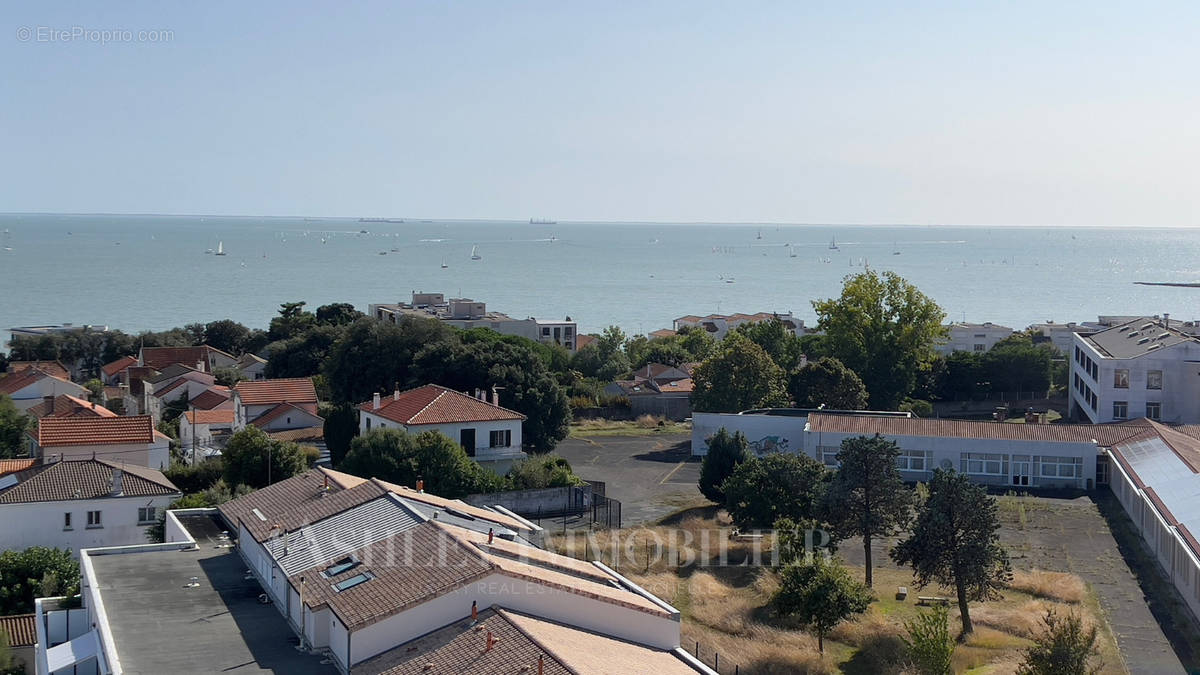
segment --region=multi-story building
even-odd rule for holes
[[[937,351],[944,355],[959,351],[976,352],[987,352],[997,343],[1013,334],[1014,330],[1009,327],[987,322],[981,324],[964,322],[957,322],[947,325],[947,340],[936,347]]]
[[[483,327],[502,334],[519,336],[546,344],[560,345],[572,352],[576,351],[577,325],[568,315],[563,321],[535,318],[515,319],[503,313],[487,310],[486,303],[466,298],[451,298],[447,300],[442,293],[413,292],[411,303],[379,304],[369,304],[369,314],[379,320],[395,323],[405,316],[436,319],[460,329]]]
[[[807,332],[803,320],[797,318],[789,311],[788,313],[768,312],[760,312],[753,314],[736,313],[727,315],[719,314],[712,314],[705,316],[688,315],[677,318],[673,321],[673,330],[677,332],[684,328],[698,328],[708,332],[715,340],[721,340],[731,331],[743,324],[764,322],[776,319],[780,321],[787,330],[798,336],[803,335]]]
[[[65,417],[44,417],[39,420],[36,428],[28,432],[29,455],[45,464],[62,460],[100,459],[163,470],[169,466],[170,438],[155,429],[153,419],[148,416],[76,416]]]
[[[1172,424],[1192,424],[1200,422],[1200,340],[1166,324],[1164,319],[1141,317],[1097,332],[1076,334],[1071,355],[1069,417],[1099,423],[1144,417]]]

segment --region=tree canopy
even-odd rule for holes
[[[308,469],[307,458],[296,443],[274,440],[257,427],[250,426],[232,435],[222,453],[224,464],[224,478],[230,486],[247,485],[254,488],[260,488],[291,477]]]
[[[733,474],[738,465],[752,457],[745,437],[739,430],[731,434],[722,426],[708,442],[708,451],[701,463],[699,481],[699,489],[706,498],[721,505],[725,500],[724,482]]]
[[[776,317],[765,321],[747,322],[740,325],[734,331],[761,347],[780,368],[785,374],[794,370],[798,367],[803,352],[799,338]]]
[[[0,394],[0,459],[15,458],[26,454],[24,437],[25,431],[30,428],[31,420],[18,409],[7,394]]]
[[[39,597],[61,596],[75,596],[79,591],[80,570],[78,561],[73,557],[70,550],[34,546],[23,550],[10,550],[0,553],[0,616],[34,612],[34,600]]]
[[[942,323],[946,315],[936,303],[895,273],[869,270],[846,278],[840,297],[812,302],[818,317],[818,328],[826,333],[824,345],[831,354],[859,375],[868,391],[870,407],[893,411],[916,385],[917,375],[922,365],[933,358],[935,345],[946,334]]]
[[[349,451],[352,440],[357,435],[359,428],[358,411],[351,405],[345,404],[327,405],[322,415],[324,419],[323,436],[330,454],[330,461],[334,466],[338,466]]]
[[[712,412],[737,412],[754,408],[786,405],[787,400],[782,370],[761,347],[740,333],[734,332],[726,336],[712,356],[698,365],[693,372],[694,387],[692,397],[692,406],[695,411]]]
[[[737,465],[733,473],[723,484],[726,500],[726,509],[735,523],[742,528],[770,528],[780,518],[788,518],[799,523],[810,523],[820,518],[819,508],[829,475],[825,466],[805,454],[772,453],[759,458],[751,458]]]
[[[812,556],[808,561],[786,565],[780,575],[780,585],[773,598],[773,604],[779,613],[796,619],[809,627],[818,639],[819,652],[823,653],[823,639],[825,635],[843,621],[855,615],[865,612],[873,598],[872,592],[863,584],[852,578],[845,568],[835,559],[826,559],[821,556]]]
[[[895,462],[901,451],[896,443],[877,436],[848,438],[843,441],[837,456],[839,464],[825,493],[825,518],[839,538],[862,537],[865,561],[865,580],[868,587],[873,586],[872,563],[872,543],[874,539],[888,536],[907,523],[911,515],[913,501],[911,492],[904,484]]]
[[[1099,653],[1096,643],[1098,632],[1096,625],[1085,628],[1079,613],[1071,612],[1064,616],[1058,616],[1053,609],[1047,609],[1043,620],[1043,631],[1034,638],[1034,644],[1026,649],[1023,661],[1017,671],[1018,675],[1093,675],[1101,671],[1102,665],[1098,658]]]
[[[469,494],[493,491],[502,481],[496,474],[482,467],[468,456],[460,445],[439,432],[429,431],[414,435],[401,430],[384,428],[373,430],[352,440],[349,452],[337,467],[341,471],[365,477],[375,477],[382,480],[412,487],[418,479],[424,479],[425,490],[446,498],[460,498]]]
[[[1011,569],[1007,553],[1000,544],[998,532],[1000,527],[995,499],[989,497],[983,486],[973,484],[966,475],[950,470],[936,469],[928,486],[929,497],[919,511],[910,535],[890,552],[896,564],[912,566],[917,586],[924,587],[933,582],[955,587],[961,618],[963,639],[973,631],[967,602],[993,599],[1011,579]]]
[[[831,357],[822,357],[815,361],[811,361],[791,374],[788,384],[788,391],[796,407],[801,408],[822,408],[834,410],[860,410],[866,407],[868,400],[867,391],[858,375],[836,359]]]

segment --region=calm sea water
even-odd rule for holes
[[[589,333],[614,323],[635,334],[669,326],[678,315],[791,310],[809,322],[815,318],[809,301],[838,294],[843,276],[869,266],[898,272],[938,302],[954,320],[991,321],[1019,328],[1034,322],[1094,320],[1098,314],[1170,313],[1177,318],[1200,318],[1200,289],[1134,286],[1132,281],[1200,281],[1200,229],[989,228],[929,226],[792,226],[572,223],[537,225],[507,221],[410,221],[403,223],[361,223],[354,219],[132,216],[0,215],[0,250],[0,297],[0,328],[47,323],[105,324],[131,332],[227,318],[263,328],[283,301],[306,300],[311,306],[345,300],[364,310],[369,303],[407,300],[414,289],[474,298],[515,317],[573,318]],[[223,242],[225,257],[204,253]],[[473,245],[483,260],[469,260]],[[828,248],[834,237],[840,250]]]

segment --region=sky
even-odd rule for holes
[[[1200,190],[1194,189],[1200,130],[1197,124],[1200,2],[1021,2],[531,2],[424,2],[2,2],[0,16],[0,212],[85,212],[624,221],[1103,226],[1200,226]]]

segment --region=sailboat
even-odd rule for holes
[[[788,245],[789,249],[789,257],[794,258],[798,256],[794,250],[794,246],[790,244]]]
[[[895,242],[894,241],[892,255],[894,256],[901,255],[901,252]]]
[[[225,256],[226,254],[223,249],[223,241],[219,241],[217,249],[214,255],[219,256]]]
[[[444,259],[443,259],[441,263],[441,268],[444,269],[448,268],[448,264],[446,263]]]
[[[473,246],[470,258],[472,260],[482,260],[481,256],[477,252],[477,245]]]
[[[829,249],[832,250],[839,250],[835,237],[830,239],[832,240],[831,241],[829,245]]]
[[[759,229],[756,238],[756,239],[761,240],[762,238],[762,231],[760,227]]]
[[[12,251],[13,249],[11,245],[11,234],[10,230],[6,228],[3,232],[3,251]]]

